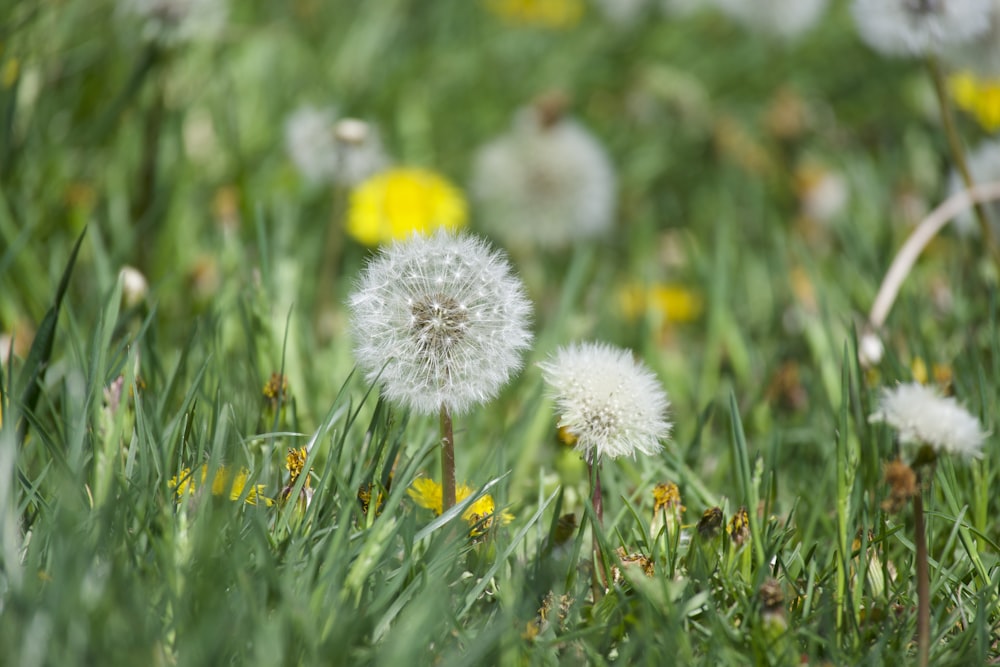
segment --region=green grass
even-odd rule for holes
[[[874,370],[858,366],[855,333],[906,230],[898,200],[904,191],[931,207],[944,197],[949,167],[946,143],[925,102],[930,85],[918,63],[883,61],[859,44],[842,2],[803,41],[771,43],[712,15],[668,20],[657,14],[629,30],[610,29],[592,9],[576,27],[555,31],[506,25],[475,2],[341,2],[239,3],[221,40],[154,53],[116,15],[113,1],[12,4],[0,13],[0,94],[0,331],[14,333],[16,354],[0,363],[0,662],[13,665],[422,664],[909,664],[915,662],[916,594],[912,513],[885,514],[881,465],[896,451],[891,430],[868,422],[879,386],[912,378],[915,360],[951,369],[950,389],[995,434],[1000,372],[997,293],[983,248],[946,232],[922,257],[887,322],[885,360]],[[572,93],[575,115],[605,142],[620,173],[618,228],[608,243],[580,246],[566,253],[513,258],[535,305],[535,344],[520,375],[492,402],[455,420],[458,479],[490,494],[516,518],[471,541],[460,511],[436,518],[406,494],[417,475],[439,476],[437,422],[388,405],[354,368],[344,300],[369,251],[344,238],[332,283],[320,284],[327,230],[340,233],[345,193],[306,186],[282,151],[282,122],[301,101],[329,104],[376,123],[399,161],[430,167],[465,185],[474,148],[505,129],[513,110],[554,86]],[[586,338],[630,347],[657,372],[671,398],[674,436],[661,457],[605,462],[601,559],[593,555],[587,467],[559,438],[537,364],[562,344]],[[941,461],[926,494],[932,597],[932,665],[983,664],[1000,656],[998,441],[992,434],[980,462]],[[275,500],[287,482],[286,450],[308,446],[312,503],[252,504],[204,493],[181,497],[167,483],[185,468],[245,470]],[[694,322],[629,321],[621,315],[619,288],[634,281],[677,283],[702,296],[705,310]],[[811,158],[844,175],[852,194],[847,208],[826,227],[801,224],[793,172]],[[650,532],[655,484],[676,481],[684,501],[684,539]],[[742,506],[749,508],[751,540],[741,547],[696,531],[702,513],[718,504],[727,520]],[[779,138],[768,128],[768,113],[781,91],[791,91],[809,110],[803,131]],[[631,566],[594,601],[590,573],[595,562],[617,563],[616,548],[653,560],[652,577]],[[137,265],[152,285],[146,301],[123,304],[118,269]],[[759,590],[772,577],[781,584],[783,623],[768,622]],[[275,371],[289,379],[288,396],[273,406],[261,390]],[[571,512],[580,527],[562,547],[550,548],[560,516]],[[764,161],[749,161],[722,136],[733,126]],[[120,407],[112,411],[105,392],[119,376],[125,382]],[[191,137],[210,124],[211,150],[191,151]],[[366,487],[383,495],[364,512],[357,493]],[[960,117],[967,143],[978,141],[981,130]],[[539,624],[539,609],[549,594],[555,603]],[[235,204],[224,220],[220,196]]]

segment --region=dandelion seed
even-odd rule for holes
[[[350,300],[356,359],[370,381],[380,380],[387,398],[424,414],[433,414],[445,405],[451,413],[463,413],[473,405],[490,400],[520,367],[522,354],[533,338],[528,328],[531,309],[522,285],[503,256],[475,237],[439,232],[429,237],[415,236],[384,249],[367,265]]]
[[[577,122],[564,117],[565,102],[549,95],[534,106],[517,113],[512,128],[505,134],[482,147],[475,158],[471,190],[486,229],[510,246],[530,244],[547,248],[561,248],[577,241],[606,235],[612,227],[616,201],[616,180],[614,170],[605,151],[596,139]]]
[[[870,416],[869,421],[886,423],[897,431],[901,442],[929,446],[936,453],[945,453],[974,458],[982,457],[982,447],[987,434],[982,430],[978,419],[972,415],[953,398],[941,396],[936,389],[916,383],[905,383],[892,388],[882,388],[878,409]]]
[[[560,418],[559,426],[564,427],[577,438],[576,446],[590,463],[626,455],[634,458],[637,452],[649,455],[655,454],[662,448],[661,441],[669,435],[671,426],[665,415],[670,404],[656,376],[643,364],[634,360],[630,352],[603,343],[584,343],[561,348],[550,361],[539,364],[555,399]]]
[[[989,28],[989,21],[994,9],[992,0],[854,0],[851,9],[860,37],[873,49],[887,56],[919,56],[939,54],[947,48],[965,43],[983,33]]]
[[[406,239],[414,234],[429,234],[439,229],[454,231],[464,228],[467,222],[467,206],[461,192],[447,180],[433,171],[413,168],[392,168],[376,174],[362,183],[352,192],[346,228],[348,233],[362,244],[373,246]]]
[[[285,142],[286,150],[299,172],[311,183],[330,183],[348,186],[354,186],[387,166],[388,160],[376,129],[363,121],[347,118],[337,119],[334,110],[303,106],[290,115],[285,124]]]

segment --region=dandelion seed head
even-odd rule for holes
[[[522,285],[503,256],[475,237],[439,232],[431,236],[415,236],[384,248],[366,267],[350,300],[356,359],[370,381],[380,380],[386,397],[424,414],[435,413],[443,404],[456,414],[493,397],[521,365],[521,356],[533,338],[528,328],[531,309]]]
[[[661,449],[661,440],[669,435],[671,426],[665,415],[670,404],[656,376],[644,365],[634,360],[630,352],[603,343],[584,343],[561,348],[550,361],[539,364],[555,399],[560,418],[559,425],[576,437],[576,447],[590,461],[627,455],[634,458],[637,451],[651,456]]]
[[[933,388],[913,382],[882,389],[877,410],[870,416],[869,421],[886,423],[898,432],[900,442],[909,444],[928,445],[939,453],[946,453],[972,458],[981,458],[983,442],[987,435],[982,429],[979,420],[962,407],[954,398],[942,396]]]
[[[602,235],[611,230],[616,200],[616,177],[608,156],[596,138],[575,121],[553,112],[544,103],[518,112],[511,130],[479,149],[474,162],[471,193],[479,208],[484,225],[489,232],[511,245],[529,243],[548,248],[564,247],[575,241]]]
[[[754,33],[788,39],[794,38],[808,31],[821,19],[829,0],[714,0],[714,4],[724,13]]]
[[[873,49],[887,56],[911,56],[916,57],[932,54],[938,54],[951,47],[963,44],[980,35],[989,28],[991,15],[994,11],[993,0],[854,0],[851,9],[860,37]]]
[[[348,186],[356,185],[387,165],[388,161],[377,131],[374,127],[360,120],[348,118],[338,119],[334,110],[328,108],[322,109],[306,105],[299,108],[288,117],[285,124],[285,143],[286,151],[298,170],[312,184],[329,183]]]

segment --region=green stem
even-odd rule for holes
[[[958,172],[966,189],[972,189],[974,182],[966,158],[964,149],[957,130],[950,102],[948,97],[946,83],[943,71],[939,62],[934,56],[929,56],[928,63],[940,108],[943,127],[950,151]],[[974,205],[975,216],[979,224],[983,240],[998,270],[1000,270],[1000,254],[989,218],[984,207],[980,202],[976,201]]]
[[[440,420],[442,451],[442,513],[455,506],[456,502],[455,461],[453,425],[452,419],[447,407],[442,404],[440,412]]]
[[[929,663],[930,641],[930,598],[929,575],[927,544],[922,496],[922,489],[913,496],[913,505],[915,528],[916,567],[918,606],[917,631],[918,649],[918,667],[926,667]],[[918,490],[920,485],[918,476]]]
[[[592,487],[591,500],[596,521],[592,527],[593,535],[594,569],[592,583],[593,602],[597,603],[606,587],[606,582],[604,577],[605,565],[598,535],[598,531],[602,529],[603,523],[603,494],[600,479],[600,470],[599,463],[588,460],[588,465]]]

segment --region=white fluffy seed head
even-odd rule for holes
[[[616,180],[614,170],[604,149],[588,131],[571,119],[561,118],[551,122],[538,109],[530,108],[518,112],[511,130],[479,149],[475,159],[470,190],[487,229],[509,245],[531,244],[551,248],[564,247],[576,241],[605,234],[611,230],[616,203]]]
[[[946,49],[966,43],[989,29],[991,15],[994,11],[993,0],[854,0],[851,9],[860,37],[873,49],[885,55],[918,57],[930,54],[939,54]]]
[[[982,446],[987,434],[982,430],[979,421],[957,402],[954,398],[941,396],[935,389],[914,382],[882,389],[878,408],[868,419],[873,422],[883,422],[898,431],[900,443],[927,444],[937,452],[975,458],[982,457]]]
[[[333,109],[321,109],[303,105],[289,116],[285,124],[285,145],[287,153],[301,174],[313,184],[328,183],[353,186],[385,167],[389,163],[376,128],[359,120],[347,118],[338,119]]]
[[[559,426],[564,427],[578,439],[576,445],[588,461],[595,462],[605,457],[634,456],[638,452],[651,456],[661,449],[661,440],[669,436],[671,429],[667,416],[669,401],[656,376],[643,364],[635,360],[630,351],[602,343],[580,343],[560,348],[550,360],[539,365],[550,388],[560,415]]]
[[[714,4],[723,12],[748,29],[756,33],[790,39],[794,38],[806,32],[819,22],[827,6],[827,0],[712,0]]]
[[[445,406],[453,413],[462,413],[472,406],[490,400],[520,367],[523,352],[533,340],[529,327],[531,308],[523,287],[503,255],[478,238],[439,231],[431,236],[414,236],[386,247],[367,264],[350,299],[356,359],[369,381],[381,380],[385,397],[421,413],[430,414]]]

